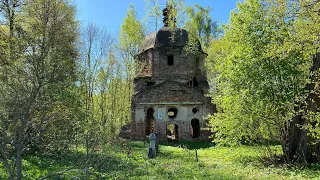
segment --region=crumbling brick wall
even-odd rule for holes
[[[152,109],[153,115],[152,121],[153,123],[153,131],[158,133],[160,140],[167,140],[168,136],[167,126],[170,124],[175,124],[177,128],[179,140],[201,141],[205,140],[209,140],[209,135],[207,131],[201,130],[206,127],[208,113],[212,115],[215,111],[215,107],[211,103],[211,99],[205,96],[209,89],[204,64],[204,60],[207,55],[200,50],[198,55],[186,53],[184,47],[188,39],[187,31],[181,29],[177,29],[173,32],[169,29],[165,27],[154,33],[147,35],[136,58],[139,66],[137,69],[134,88],[134,94],[132,100],[132,111],[131,138],[134,140],[144,140],[149,131],[150,118],[146,118],[148,110]],[[173,118],[168,115],[169,108],[176,108],[177,112],[177,116]],[[201,128],[199,138],[192,135],[194,131],[193,127]],[[197,125],[192,126],[191,121],[196,118]],[[197,112],[192,111],[193,108],[197,108]]]

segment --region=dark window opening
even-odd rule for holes
[[[192,87],[193,87],[193,81],[188,81],[187,84],[187,86]]]
[[[194,77],[192,81],[193,82],[193,86],[196,87],[200,86],[199,85],[199,84],[195,77]]]
[[[200,136],[200,124],[198,119],[192,119],[191,124],[192,127],[191,132],[191,136],[192,138],[196,138]]]
[[[198,112],[198,109],[197,108],[193,108],[192,111],[194,114]]]
[[[147,111],[146,120],[145,119],[146,123],[146,127],[145,125],[146,129],[146,133],[144,134],[148,135],[154,131],[154,115],[153,117],[154,110],[151,108],[150,107]]]
[[[147,82],[147,86],[151,86],[155,84],[155,82]]]
[[[168,114],[169,118],[175,118],[177,114],[177,112],[178,112],[176,108],[169,108],[168,110]]]
[[[178,125],[174,124],[171,124],[167,125],[166,131],[167,139],[170,140],[178,140]]]
[[[199,85],[199,84],[195,77],[191,80],[193,81],[188,81],[187,84],[187,86],[192,87],[198,87]]]
[[[172,55],[168,55],[167,58],[167,65],[170,66],[174,65],[174,56]]]

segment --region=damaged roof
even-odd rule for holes
[[[168,27],[164,27],[159,30],[159,31],[151,33],[145,37],[145,39],[142,43],[138,54],[140,54],[146,51],[146,50],[158,47],[184,47],[186,44],[188,40],[188,33],[186,30],[178,28],[172,30]]]

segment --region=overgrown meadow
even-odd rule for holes
[[[156,158],[148,159],[147,156],[148,142],[126,142],[124,143],[109,144],[99,150],[102,151],[94,158],[92,166],[87,169],[83,169],[84,160],[85,155],[82,148],[67,151],[44,154],[38,154],[28,155],[23,162],[25,167],[23,171],[24,179],[28,179],[32,180],[47,176],[47,179],[207,179],[215,179],[219,180],[224,179],[309,179],[319,179],[320,175],[320,164],[312,164],[308,166],[298,165],[296,166],[279,163],[277,166],[272,163],[267,163],[272,160],[265,159],[265,149],[261,146],[218,147],[210,143],[194,143],[178,142],[162,143]],[[0,179],[9,179],[4,167],[0,166]],[[273,149],[281,154],[279,146],[272,146]],[[198,160],[197,162],[195,153],[197,149]]]

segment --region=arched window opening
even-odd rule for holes
[[[194,77],[192,81],[193,82],[193,86],[196,87],[200,86],[199,85],[199,84],[195,77]]]
[[[146,130],[145,134],[148,135],[154,131],[154,115],[153,117],[154,112],[153,108],[149,108],[147,111],[145,122],[146,121],[145,125],[146,123]]]
[[[196,138],[200,136],[200,124],[198,119],[192,119],[191,122],[192,129],[191,130],[191,136],[192,138]]]
[[[175,118],[176,117],[178,112],[176,108],[173,107],[168,109],[168,114],[169,118]]]
[[[178,140],[178,125],[174,124],[171,124],[167,125],[167,130],[166,128],[167,135],[167,139],[170,140]]]

